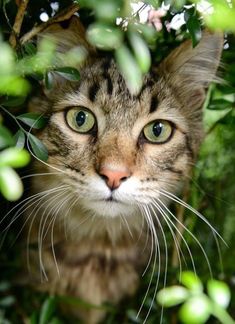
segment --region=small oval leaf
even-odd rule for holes
[[[187,324],[203,324],[207,321],[210,316],[211,312],[211,305],[209,299],[204,295],[198,295],[200,296],[193,297],[191,298],[181,306],[179,313],[180,320],[184,323]]]
[[[30,159],[30,154],[25,150],[19,149],[15,147],[11,147],[11,148],[6,149],[0,153],[0,167],[5,166],[9,166],[15,168],[23,167],[29,163]]]
[[[10,201],[14,201],[18,200],[21,196],[23,192],[23,186],[21,180],[18,175],[12,168],[7,166],[4,166],[0,168],[0,190],[2,194],[6,199]]]
[[[55,298],[51,296],[52,297],[48,297],[44,302],[42,306],[41,312],[40,313],[39,324],[48,324],[54,312],[56,307],[56,303]]]
[[[184,271],[181,276],[181,283],[185,286],[190,290],[194,292],[202,292],[203,290],[203,286],[198,276],[194,273],[190,271]]]
[[[47,161],[48,157],[48,152],[46,147],[45,146],[38,138],[31,134],[28,134],[29,143],[30,143],[32,150],[35,155],[38,159],[43,161]]]
[[[129,32],[129,37],[132,48],[137,62],[140,68],[143,73],[147,73],[149,70],[151,63],[151,58],[149,50],[146,44],[142,38],[137,33],[133,32]]]
[[[25,139],[25,135],[24,133],[20,128],[14,136],[15,144],[15,146],[19,149],[20,149],[24,148],[26,137]]]
[[[220,306],[224,308],[227,308],[229,304],[231,297],[231,293],[229,288],[227,284],[223,282],[216,280],[213,279],[209,280],[207,284],[207,288],[208,294],[213,301]]]
[[[33,128],[38,129],[42,128],[46,125],[47,121],[47,119],[43,116],[39,114],[35,113],[27,113],[17,116],[17,119],[21,121],[27,125]]]
[[[157,302],[164,307],[171,307],[179,304],[183,302],[187,299],[189,295],[189,291],[185,288],[180,286],[170,286],[172,287],[165,288],[159,291],[157,295]]]
[[[2,149],[8,146],[12,146],[14,145],[14,141],[13,137],[8,129],[2,125],[0,125],[0,149]]]
[[[55,72],[64,78],[70,81],[79,81],[80,79],[80,74],[78,70],[74,68],[70,67],[59,67],[61,68],[57,68],[53,71]]]

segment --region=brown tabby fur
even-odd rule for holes
[[[205,96],[205,88],[214,77],[218,65],[223,42],[221,35],[205,32],[199,45],[193,49],[189,40],[173,51],[158,67],[152,67],[151,71],[145,76],[142,89],[138,95],[131,95],[113,60],[107,57],[95,57],[94,52],[83,67],[79,67],[82,79],[78,82],[68,82],[55,75],[54,88],[44,96],[32,100],[30,109],[47,114],[50,118],[48,124],[38,135],[49,150],[49,159],[47,163],[34,162],[35,173],[49,173],[40,177],[33,177],[32,184],[33,194],[65,185],[64,189],[42,195],[40,202],[27,210],[26,215],[28,219],[29,267],[36,287],[54,294],[76,296],[97,306],[105,302],[118,303],[123,297],[133,295],[138,287],[140,270],[147,264],[149,256],[149,227],[138,206],[150,204],[158,196],[166,202],[156,191],[163,189],[174,193],[178,191],[194,160],[203,135],[202,126],[202,106]],[[89,108],[97,118],[98,130],[95,135],[82,135],[70,129],[65,121],[64,110],[76,106],[83,106]],[[164,119],[172,122],[175,126],[173,136],[165,144],[157,145],[146,142],[141,134],[144,126],[155,119]],[[64,29],[58,25],[46,31],[43,36],[54,35],[58,42],[58,51],[63,52],[82,43],[75,17],[68,27]],[[108,188],[99,173],[103,165],[130,170],[131,176],[114,192],[114,196],[119,202],[105,200],[108,194]],[[104,311],[73,308],[72,312],[82,318],[85,323],[97,323],[105,317]],[[83,41],[85,48],[89,51],[87,43]],[[34,243],[38,248],[29,248]]]

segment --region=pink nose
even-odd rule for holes
[[[124,181],[131,176],[129,175],[131,175],[129,170],[114,170],[107,168],[104,167],[103,169],[102,167],[99,173],[101,176],[105,181],[107,185],[111,190],[116,189],[120,186],[123,181]]]

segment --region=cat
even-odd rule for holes
[[[43,37],[53,36],[57,41],[57,51],[62,52],[82,44],[89,56],[85,64],[78,67],[81,75],[80,81],[74,82],[67,81],[54,74],[53,88],[37,98],[32,99],[30,106],[31,111],[42,113],[50,117],[47,126],[36,134],[48,149],[49,158],[46,164],[35,159],[34,170],[39,176],[32,177],[32,202],[25,212],[27,226],[28,264],[31,275],[31,280],[38,289],[54,294],[74,296],[96,305],[108,302],[116,304],[125,297],[133,295],[138,287],[141,273],[148,263],[152,252],[152,244],[156,244],[156,227],[162,229],[163,220],[169,215],[168,204],[173,195],[179,193],[195,159],[203,137],[202,118],[202,107],[208,85],[215,77],[223,45],[223,37],[219,34],[205,31],[199,44],[193,49],[189,39],[177,48],[157,66],[153,66],[148,74],[144,77],[142,89],[137,95],[131,94],[114,60],[109,56],[96,55],[94,51],[81,36],[81,30],[78,18],[73,17],[67,26],[62,27],[57,24],[44,32]],[[94,309],[82,309],[72,308],[71,312],[82,319],[85,323],[98,323],[105,318],[105,311]]]

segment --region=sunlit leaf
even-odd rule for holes
[[[0,153],[0,167],[5,166],[9,166],[15,168],[23,167],[29,163],[30,159],[30,154],[25,150],[20,149],[15,147],[11,147],[6,149]]]
[[[157,302],[161,305],[165,307],[169,307],[177,305],[183,302],[187,299],[189,295],[189,291],[185,288],[180,286],[172,286],[167,288],[166,288],[159,291],[157,295]]]
[[[21,121],[27,125],[33,128],[38,129],[42,128],[46,125],[47,121],[47,119],[43,116],[39,114],[35,113],[27,113],[17,116],[17,119]]]
[[[120,71],[122,74],[127,84],[127,86],[132,94],[138,94],[141,88],[142,84],[142,74],[140,69],[135,59],[128,48],[124,45],[121,46],[121,47],[116,50],[115,54],[116,58]]]
[[[211,305],[209,299],[204,295],[200,295],[191,298],[182,305],[179,312],[179,316],[182,323],[189,324],[201,324],[206,323],[206,322],[210,316],[211,312]]]
[[[7,200],[12,201],[18,200],[21,196],[23,192],[23,186],[21,181],[18,175],[11,167],[7,166],[4,166],[0,168],[0,190],[2,194]]]
[[[214,1],[213,4],[213,12],[209,12],[207,11],[203,12],[206,23],[210,28],[218,30],[219,29],[231,31],[235,31],[235,23],[234,25],[235,17],[235,9],[234,5],[230,6],[229,7],[229,2],[225,1]]]
[[[137,62],[142,72],[144,73],[148,72],[149,69],[151,64],[151,58],[149,50],[146,44],[142,38],[141,37],[141,36],[134,32],[129,32],[129,37],[132,48]]]
[[[87,37],[89,41],[92,45],[96,46],[99,48],[108,50],[117,48],[121,45],[123,38],[123,34],[121,30],[117,27],[115,27],[100,23],[95,23],[91,25],[90,26],[87,31]]]
[[[119,5],[117,1],[103,0],[99,0],[99,5],[94,6],[95,13],[98,19],[102,20],[103,21],[114,21],[116,18],[118,14],[118,11]]]
[[[211,280],[213,279],[209,280],[207,284],[207,288],[208,294],[213,301],[220,306],[224,308],[227,308],[229,304],[231,297],[231,293],[227,284],[223,282],[216,280]]]
[[[30,142],[31,147],[33,152],[37,158],[43,161],[47,161],[48,157],[48,152],[46,147],[45,146],[38,138],[31,134],[28,134],[29,144]]]
[[[24,79],[18,76],[10,75],[4,75],[6,76],[1,76],[0,85],[0,93],[5,94],[3,95],[21,96],[25,96],[30,90],[30,84]]]
[[[216,110],[221,110],[225,109],[230,108],[233,106],[233,103],[227,100],[221,99],[216,99],[212,101],[211,101],[207,107],[207,109]]]
[[[181,283],[185,286],[190,290],[194,292],[202,292],[203,290],[203,286],[199,277],[192,272],[190,271],[184,271],[181,275]]]

